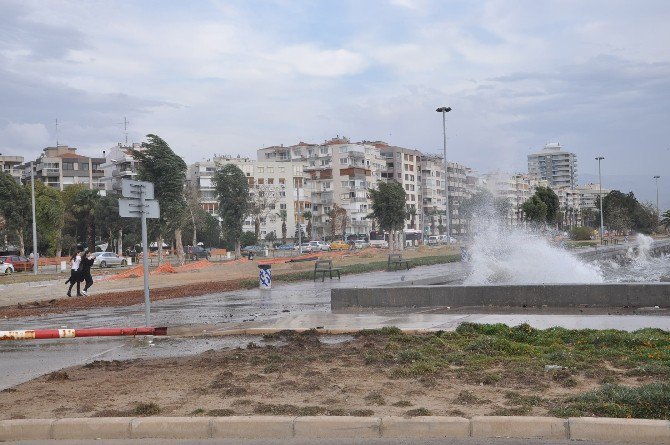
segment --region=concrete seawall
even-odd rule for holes
[[[473,306],[550,307],[576,307],[582,305],[593,307],[653,307],[670,308],[670,284],[662,283],[629,283],[627,284],[597,284],[585,285],[579,284],[531,285],[449,286],[422,286],[359,288],[334,288],[331,292],[331,309],[339,309],[353,307],[432,307],[447,306],[454,307]]]
[[[576,256],[585,261],[591,261],[607,259],[624,259],[627,255],[630,248],[637,252],[638,244],[623,244],[607,246],[601,246],[583,251],[574,252]],[[670,240],[658,240],[653,242],[650,248],[650,254],[654,256],[658,256],[662,254],[670,254]]]

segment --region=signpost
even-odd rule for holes
[[[141,217],[144,278],[145,316],[146,322],[146,326],[149,326],[150,309],[149,284],[147,228],[146,218],[160,218],[160,210],[158,201],[154,200],[154,184],[149,182],[122,179],[122,194],[124,198],[119,199],[119,215],[122,217]]]

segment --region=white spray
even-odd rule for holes
[[[545,236],[527,229],[505,227],[496,219],[479,219],[479,223],[475,225],[474,243],[469,249],[472,272],[464,282],[465,285],[500,284],[602,283],[603,278],[598,266],[583,262],[562,248],[552,246]]]

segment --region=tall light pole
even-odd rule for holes
[[[600,209],[600,240],[602,246],[603,240],[604,230],[603,207],[602,187],[601,170],[601,161],[605,159],[604,157],[597,157],[595,158],[598,162],[599,180],[599,187]]]
[[[656,181],[656,191],[657,215],[657,219],[660,219],[659,197],[659,180],[660,176],[659,175],[656,175],[653,177]]]
[[[33,222],[32,226],[33,244],[33,261],[34,263],[33,268],[35,276],[38,272],[38,264],[37,241],[36,218],[35,186],[34,185],[34,166],[33,162],[30,163],[31,175],[31,192],[32,214],[32,218]]]
[[[446,217],[447,223],[447,241],[450,245],[451,241],[451,227],[450,214],[448,188],[448,164],[447,160],[446,137],[446,113],[452,111],[451,107],[441,107],[436,109],[436,111],[442,113],[443,121],[443,150],[444,160],[445,176],[444,180]]]

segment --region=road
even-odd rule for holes
[[[428,439],[396,439],[380,438],[378,439],[299,439],[277,440],[252,440],[248,439],[238,440],[232,439],[182,440],[148,439],[124,440],[78,440],[56,441],[51,440],[8,442],[5,444],[28,445],[55,445],[61,443],[76,445],[175,445],[340,445],[344,444],[355,445],[576,445],[608,445],[614,442],[590,441],[550,440],[532,439],[480,439],[472,438],[458,439],[450,438]]]
[[[268,328],[291,329],[295,328],[360,329],[384,326],[396,326],[407,329],[452,330],[464,321],[517,325],[526,322],[538,328],[561,326],[568,328],[621,329],[633,330],[643,327],[658,327],[670,330],[670,317],[654,314],[642,316],[631,315],[532,313],[463,313],[463,311],[410,309],[340,313],[330,313],[330,288],[341,287],[380,285],[395,282],[408,283],[433,277],[455,277],[464,275],[467,265],[460,263],[438,265],[414,268],[408,271],[380,272],[344,276],[341,280],[311,281],[276,285],[272,290],[262,291],[258,289],[234,291],[180,299],[164,300],[152,304],[152,324],[156,326],[169,326],[175,333],[180,331],[193,335],[205,332],[211,336],[153,338],[91,338],[32,341],[6,341],[0,343],[0,390],[4,389],[56,370],[97,360],[108,360],[190,355],[214,349],[244,345],[255,338],[225,337],[211,337],[236,328]],[[51,328],[66,328],[140,326],[144,324],[144,305],[128,307],[99,308],[63,314],[51,314],[39,317],[0,320],[0,330]]]

